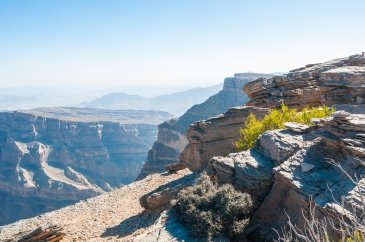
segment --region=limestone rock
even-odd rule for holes
[[[242,107],[237,107],[231,108],[224,114],[206,120],[200,121],[191,125],[188,132],[188,137],[189,143],[182,152],[180,156],[180,162],[193,171],[201,170],[205,169],[210,158],[214,156],[224,156],[236,150],[234,144],[240,137],[240,130],[250,113],[254,114],[260,119],[270,111],[267,109],[258,108],[247,106]]]
[[[160,173],[166,171],[166,166],[170,164],[178,162],[180,154],[188,143],[186,132],[191,124],[201,120],[205,120],[209,118],[225,112],[231,107],[243,105],[248,99],[246,95],[242,92],[242,87],[247,83],[261,77],[269,77],[273,76],[269,74],[249,73],[238,73],[234,77],[226,78],[224,81],[223,90],[216,94],[208,98],[205,102],[193,106],[180,117],[163,123],[164,124],[159,125],[158,139],[153,146],[149,153],[147,160],[140,173],[137,179],[141,179],[153,173]]]
[[[251,194],[255,202],[256,210],[248,228],[248,241],[273,241],[277,235],[272,228],[279,230],[286,225],[288,215],[299,228],[303,228],[305,221],[301,212],[308,213],[311,196],[314,204],[319,209],[318,216],[328,217],[341,212],[333,199],[332,194],[338,202],[344,196],[346,209],[359,204],[360,196],[351,180],[333,164],[339,164],[352,176],[356,174],[359,178],[365,175],[365,115],[355,114],[339,111],[331,117],[316,120],[315,125],[310,128],[305,126],[300,127],[296,124],[289,124],[289,129],[268,131],[260,136],[254,148],[247,151],[211,158],[206,169],[209,175],[219,184],[230,183],[240,190]],[[361,178],[358,182],[360,189],[365,189],[365,179]]]
[[[285,123],[284,124],[285,128],[288,129],[293,132],[298,133],[307,133],[311,131],[311,127],[307,125],[293,122],[287,122]]]
[[[321,119],[321,125],[305,138],[307,144],[298,150],[279,165],[274,168],[274,182],[272,188],[251,220],[251,226],[255,227],[249,236],[252,241],[272,241],[276,236],[272,229],[279,229],[286,224],[288,214],[291,219],[299,228],[303,228],[305,222],[302,213],[307,214],[309,210],[310,198],[312,196],[314,205],[318,207],[318,216],[323,217],[329,217],[342,211],[335,203],[334,198],[339,202],[342,196],[345,200],[345,208],[349,208],[356,205],[360,200],[360,195],[352,182],[340,169],[328,162],[340,164],[347,173],[351,176],[357,175],[359,177],[365,175],[364,159],[365,143],[365,116],[356,114],[348,115],[344,113],[337,113],[333,117]],[[365,188],[364,180],[363,178],[358,181],[361,190]]]
[[[177,180],[173,182],[160,187],[157,189],[145,195],[140,198],[140,202],[143,207],[147,209],[158,209],[170,204],[171,201],[176,198],[177,194],[183,189],[194,184],[198,179],[201,175],[198,173],[192,173]]]
[[[273,162],[254,150],[253,150],[229,154],[227,157],[213,157],[209,162],[208,173],[218,184],[230,183],[243,192],[248,192],[256,201],[262,201],[269,191],[272,184],[273,173],[272,170],[274,166]]]
[[[290,71],[287,75],[281,76],[277,76],[267,79],[264,78],[256,80],[245,85],[244,90],[251,99],[247,104],[259,107],[266,107],[271,108],[280,106],[282,102],[291,107],[300,108],[307,106],[312,106],[342,104],[365,104],[365,58],[361,55],[355,55],[347,58],[338,59],[323,63],[310,65],[305,67]]]

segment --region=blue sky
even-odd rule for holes
[[[238,72],[278,72],[287,71],[311,63],[324,61],[365,51],[365,1],[361,0],[305,0],[240,1],[226,0],[124,0],[52,0],[0,0],[0,87],[31,85],[67,86],[80,85],[120,87],[130,85],[163,86],[204,86],[221,82],[224,78]]]

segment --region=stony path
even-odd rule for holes
[[[132,241],[140,235],[146,233],[156,222],[160,216],[160,212],[152,212],[146,211],[139,205],[139,198],[143,195],[154,190],[161,185],[166,184],[183,176],[189,173],[186,169],[176,174],[167,175],[161,174],[154,174],[142,180],[100,196],[88,199],[79,203],[33,218],[20,221],[6,226],[0,227],[0,241],[16,238],[20,234],[25,234],[39,227],[47,227],[53,225],[59,225],[63,227],[66,235],[64,241]]]

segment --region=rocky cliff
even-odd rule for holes
[[[190,125],[187,135],[189,143],[181,153],[180,158],[181,167],[187,167],[193,171],[200,171],[205,169],[210,158],[219,155],[227,155],[235,151],[234,143],[240,138],[240,129],[244,123],[249,114],[254,113],[258,118],[262,118],[264,115],[269,113],[269,109],[246,106],[240,107],[233,107],[223,114],[201,121],[199,121]]]
[[[158,138],[149,152],[147,160],[139,176],[139,179],[153,173],[157,173],[165,171],[166,165],[179,161],[179,155],[188,143],[186,133],[190,124],[225,112],[228,108],[242,105],[248,100],[247,96],[242,91],[242,87],[247,83],[261,77],[269,77],[273,76],[268,74],[246,73],[234,74],[234,77],[226,78],[224,82],[223,90],[207,99],[206,101],[191,108],[183,115],[180,118],[171,120],[163,123],[159,125]]]
[[[113,111],[113,114],[106,110],[63,108],[55,109],[44,109],[16,112],[4,112],[0,114],[0,224],[5,224],[23,218],[32,216],[64,206],[89,197],[94,196],[131,182],[136,178],[142,166],[146,155],[157,135],[157,123],[172,116],[164,112],[148,111]],[[68,120],[55,118],[63,118]]]
[[[299,228],[303,228],[305,221],[302,213],[309,215],[310,205],[318,208],[317,216],[329,218],[344,211],[335,203],[343,198],[345,202],[345,209],[360,206],[361,194],[357,191],[365,189],[364,182],[361,178],[354,184],[341,169],[345,170],[350,177],[362,177],[365,173],[364,165],[365,151],[365,116],[360,114],[365,114],[365,60],[360,54],[347,58],[339,59],[321,64],[311,65],[292,71],[288,75],[266,79],[260,79],[247,84],[244,89],[252,99],[247,104],[259,107],[271,108],[280,106],[282,102],[290,106],[300,109],[305,106],[335,105],[338,110],[346,110],[354,114],[338,111],[330,118],[315,120],[315,125],[311,127],[292,123],[286,123],[287,129],[281,130],[268,131],[260,136],[254,148],[247,151],[227,155],[216,156],[209,160],[207,170],[211,177],[220,184],[229,183],[242,191],[250,193],[256,204],[256,210],[251,221],[247,234],[249,241],[273,241],[277,235],[273,229],[279,230],[286,225],[289,215],[292,223],[296,224]],[[207,141],[202,151],[196,152],[197,156],[190,161],[193,165],[206,154],[217,151],[210,148]],[[225,132],[225,128],[220,128],[213,133],[220,133]],[[187,146],[195,145],[193,142]]]
[[[311,64],[304,67],[290,71],[287,75],[277,76],[267,79],[259,79],[244,86],[244,90],[251,100],[246,105],[271,108],[280,106],[283,101],[288,106],[300,108],[306,106],[332,105],[339,104],[361,104],[365,103],[365,90],[364,86],[365,70],[365,58],[361,55],[354,55],[347,58],[336,59],[328,62],[316,64]]]
[[[241,190],[252,194],[258,207],[251,221],[251,227],[249,235],[252,241],[272,241],[277,235],[273,228],[279,230],[286,225],[289,216],[294,224],[302,228],[305,222],[302,212],[309,214],[310,205],[318,207],[317,216],[329,218],[334,214],[343,212],[336,202],[344,198],[346,209],[359,205],[360,195],[353,182],[336,166],[330,163],[340,164],[348,175],[362,177],[365,173],[364,163],[365,159],[365,115],[352,114],[340,111],[335,113],[333,117],[317,120],[315,127],[306,127],[302,125],[288,124],[288,129],[271,131],[263,134],[257,142],[256,147],[251,150],[238,153],[233,153],[225,157],[215,157],[210,160],[208,170],[210,175],[219,183],[231,183]],[[363,178],[357,181],[360,190],[365,189]]]
[[[359,55],[355,55],[347,58],[343,58],[319,64],[313,64],[291,71],[286,75],[269,78],[260,78],[246,84],[243,89],[251,99],[246,104],[252,106],[245,106],[231,109],[223,115],[194,123],[189,128],[187,135],[189,143],[181,153],[180,160],[181,165],[176,169],[187,167],[194,171],[205,169],[208,160],[214,156],[225,156],[234,151],[234,143],[240,136],[239,131],[249,114],[253,112],[259,119],[269,112],[269,108],[277,108],[283,103],[299,109],[306,106],[335,105],[338,110],[344,110],[354,113],[360,113],[365,112],[365,60],[363,56]]]

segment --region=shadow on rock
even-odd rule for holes
[[[132,234],[136,231],[143,228],[146,228],[152,225],[156,222],[160,215],[160,211],[153,211],[153,212],[146,210],[144,210],[144,211],[137,215],[128,218],[122,221],[120,224],[113,227],[107,228],[101,236],[102,237],[118,236],[119,238],[127,236]]]

